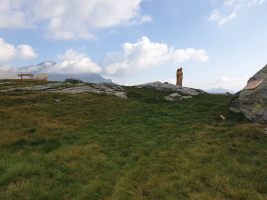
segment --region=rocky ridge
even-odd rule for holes
[[[18,92],[37,91],[41,92],[60,93],[67,93],[71,94],[86,93],[103,94],[116,96],[122,98],[127,98],[127,92],[123,86],[118,85],[114,83],[86,83],[73,79],[72,78],[72,82],[69,78],[66,82],[52,82],[54,83],[49,82],[45,84],[31,86],[19,87],[13,87],[7,88],[0,90],[0,92]],[[163,98],[167,101],[176,101],[186,99],[190,99],[196,96],[201,94],[205,94],[205,92],[201,90],[196,89],[177,86],[172,84],[157,82],[152,82],[154,83],[149,83],[141,85],[135,86],[133,87],[140,88],[151,88],[156,90],[171,93]]]

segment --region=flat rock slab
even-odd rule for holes
[[[58,89],[50,90],[47,92],[60,93],[68,93],[72,94],[85,93],[85,92],[90,93],[95,93],[99,94],[103,93],[103,92],[94,88],[90,86],[86,86],[85,84],[85,86],[69,87],[70,88]]]
[[[61,83],[48,83],[50,84],[40,85],[25,87],[18,87],[12,88],[5,90],[1,90],[0,92],[11,92],[20,91],[18,90],[23,91],[43,91],[51,89],[59,88],[60,87],[64,85]]]
[[[175,98],[181,97],[181,95],[177,93],[173,93],[169,95],[170,97]]]
[[[169,96],[165,96],[164,99],[167,101],[174,101],[175,99],[174,98]]]
[[[9,84],[11,82],[0,82],[0,86],[1,85]]]
[[[80,83],[76,84],[66,83],[47,83],[49,84],[40,85],[25,87],[16,87],[4,90],[0,90],[0,92],[20,92],[33,91],[37,91],[55,93],[67,93],[71,94],[86,93],[103,94],[112,95],[122,98],[127,98],[127,96],[126,92],[123,87],[120,86],[115,84],[108,83],[108,84],[104,83],[94,84],[90,84]]]

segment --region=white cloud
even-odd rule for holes
[[[97,74],[101,73],[102,69],[101,67],[96,64],[86,55],[82,53],[76,51],[72,49],[70,49],[65,52],[65,54],[59,56],[59,63],[53,66],[46,68],[46,73],[66,74],[75,74],[92,73]]]
[[[30,45],[25,44],[17,46],[17,51],[20,58],[24,59],[28,59],[35,58],[37,57],[37,53],[35,53],[33,49]]]
[[[130,74],[139,70],[157,66],[172,64],[178,64],[187,61],[194,61],[203,62],[208,60],[207,53],[202,49],[195,49],[191,48],[185,49],[175,49],[163,43],[157,43],[151,42],[149,38],[143,37],[135,43],[124,43],[122,46],[123,52],[119,54],[117,53],[110,54],[106,62],[107,64],[105,68],[105,73],[109,75],[115,76],[119,76],[123,75]]]
[[[69,39],[91,39],[95,38],[94,33],[99,30],[124,25],[134,25],[147,22],[152,20],[151,16],[141,14],[140,7],[143,0],[63,0],[6,0],[0,0],[0,28],[21,28],[30,27],[34,25],[38,25],[45,24],[46,35],[51,38],[68,40]]]
[[[14,45],[7,43],[1,38],[0,39],[0,62],[3,61],[7,61],[12,59],[16,57],[17,51]]]
[[[148,15],[145,15],[135,20],[130,21],[130,22],[125,23],[125,25],[132,26],[133,25],[137,25],[149,22],[150,22],[154,19],[152,17]]]
[[[0,0],[0,28],[22,28],[29,27],[31,23],[27,22],[27,18],[26,14],[23,10],[21,6],[23,2],[23,0]]]
[[[235,9],[233,12],[226,16],[222,15],[220,11],[218,10],[214,10],[209,19],[211,21],[215,22],[220,25],[222,26],[223,25],[227,23],[231,20],[237,16]]]
[[[24,44],[16,46],[13,45],[6,42],[5,42],[3,38],[0,38],[0,62],[6,62],[16,58],[27,59],[29,59],[37,57],[37,53],[35,53],[33,49],[30,45]]]
[[[199,83],[188,81],[187,85],[191,87],[194,87],[208,90],[209,89],[220,88],[227,89],[231,91],[235,91],[235,92],[239,91],[245,87],[249,78],[249,76],[235,77],[227,76],[223,76],[221,77],[220,77],[215,80],[207,82],[203,82]]]
[[[236,17],[237,17],[241,10],[244,9],[248,8],[255,5],[260,5],[267,1],[265,0],[223,0],[223,4],[221,9],[217,9],[213,10],[212,14],[210,15],[209,20],[216,23],[221,26],[227,23]]]
[[[261,4],[265,2],[267,0],[225,0],[224,3],[229,6],[252,6],[257,4]]]

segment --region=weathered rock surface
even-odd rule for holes
[[[3,92],[26,92],[35,91],[55,93],[67,93],[71,94],[86,93],[113,95],[122,98],[127,98],[127,91],[121,86],[114,83],[85,83],[75,79],[70,79],[65,82],[49,82],[45,84],[23,87],[16,87],[16,85],[11,86],[10,88],[0,89],[0,93]],[[155,83],[150,83],[142,85],[136,86],[134,87],[142,88],[146,88],[146,87],[154,89],[160,91],[168,92],[170,94],[164,97],[165,100],[170,101],[177,101],[191,98],[196,95],[205,94],[205,92],[201,90],[173,85],[168,83],[154,82]]]
[[[16,92],[37,91],[45,92],[58,93],[68,93],[72,94],[83,93],[87,93],[104,94],[117,96],[121,98],[127,98],[127,96],[126,92],[122,86],[111,83],[92,83],[88,84],[84,83],[74,83],[76,84],[66,83],[61,82],[59,83],[48,83],[43,85],[39,85],[27,87],[17,87],[4,90],[0,90],[0,92]]]
[[[198,89],[189,88],[175,85],[167,83],[168,82],[163,83],[159,82],[151,82],[153,83],[149,83],[141,85],[135,86],[138,88],[149,88],[154,89],[160,91],[169,92],[173,92],[169,95],[164,97],[165,100],[168,101],[181,101],[179,100],[194,98],[191,96],[196,96],[202,94],[207,94],[203,91]]]
[[[169,95],[169,96],[173,98],[177,98],[181,97],[181,95],[177,93],[173,93]]]
[[[175,101],[175,99],[174,98],[169,96],[165,96],[164,99],[167,101]]]
[[[45,91],[54,89],[58,89],[64,86],[63,85],[62,83],[48,83],[48,84],[32,86],[22,87],[11,87],[10,89],[2,90],[0,92],[14,92],[19,91],[17,92],[22,91]]]
[[[235,99],[231,102],[230,110],[237,113],[242,112],[250,121],[257,122],[267,123],[267,64],[266,66],[251,78],[250,78],[246,87],[236,95]]]
[[[182,96],[194,96],[202,94],[207,94],[203,91],[198,89],[189,88],[175,85],[167,83],[155,82],[151,82],[153,83],[142,84],[144,85],[139,85],[136,87],[140,88],[144,88],[146,87],[148,88],[152,88],[159,91],[163,91],[177,93]]]

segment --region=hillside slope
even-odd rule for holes
[[[0,93],[0,199],[105,199],[109,200],[140,199],[249,199],[267,199],[267,136],[262,125],[249,123],[243,116],[229,113],[228,108],[232,95],[203,95],[177,102],[164,101],[163,97],[168,93],[146,88],[125,87],[128,99],[100,94],[73,94],[45,93],[29,91],[25,92],[12,92]],[[7,89],[13,85],[22,86],[35,86],[38,82],[0,82],[0,89]],[[218,116],[223,114],[227,118],[224,122]]]

